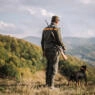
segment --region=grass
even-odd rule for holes
[[[28,78],[28,79],[23,78],[22,80],[18,81],[11,80],[5,79],[1,80],[3,79],[0,79],[0,95],[95,95],[95,84],[91,83],[90,82],[87,86],[81,85],[77,87],[75,86],[77,85],[72,85],[68,86],[67,84],[67,80],[62,76],[60,74],[56,75],[55,85],[56,89],[50,89],[44,85],[45,83],[45,76],[44,72],[40,71],[42,72],[36,73],[37,74],[33,75],[31,79]]]
[[[46,87],[39,87],[31,85],[18,85],[14,86],[9,86],[5,88],[2,87],[3,91],[2,92],[0,88],[0,92],[1,91],[0,95],[95,95],[95,89],[93,84],[93,86],[83,87],[76,87],[78,88],[72,87],[74,86],[69,87],[65,85],[64,85],[60,87],[56,87],[56,89],[53,89],[53,90]]]

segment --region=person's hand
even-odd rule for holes
[[[64,47],[62,47],[63,51],[65,51],[67,49]]]
[[[64,45],[62,48],[65,55],[65,53],[66,47],[65,49]]]

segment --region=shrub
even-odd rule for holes
[[[10,63],[12,64],[6,64],[1,67],[0,68],[0,73],[3,75],[1,76],[11,77],[18,78],[18,73],[17,68],[14,64]]]

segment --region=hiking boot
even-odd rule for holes
[[[50,89],[55,89],[55,87],[53,86],[51,86]]]

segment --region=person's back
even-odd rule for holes
[[[45,49],[49,48],[53,48],[56,47],[57,43],[56,39],[55,41],[55,37],[54,33],[57,29],[57,27],[54,27],[56,26],[52,24],[50,25],[44,29],[43,34],[44,39],[43,37],[44,41],[44,47]]]

